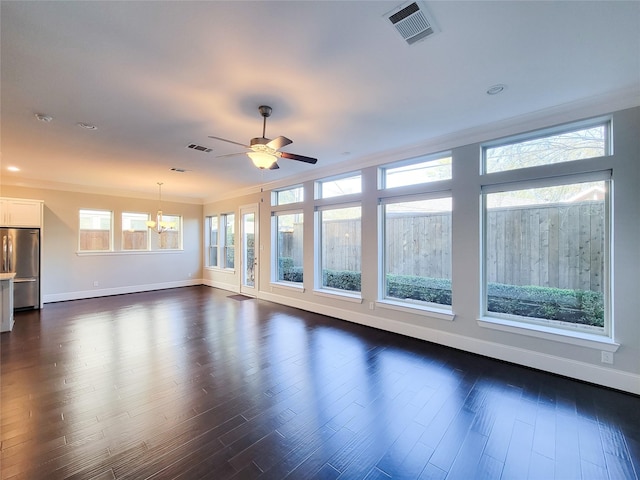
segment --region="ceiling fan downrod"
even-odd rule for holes
[[[270,116],[272,112],[272,107],[263,105],[259,107],[259,111],[260,113],[263,117],[263,132],[262,137],[266,139],[266,119]]]

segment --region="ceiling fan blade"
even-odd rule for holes
[[[276,152],[277,156],[282,158],[300,161],[312,164],[316,164],[318,160],[315,158],[300,155],[286,152]]]
[[[229,143],[241,146],[246,148],[250,148],[250,147],[244,144],[226,139],[214,136],[207,136],[210,138],[215,139]]]
[[[277,150],[285,146],[290,144],[294,142],[293,141],[283,136],[280,136],[272,140],[267,143],[267,146],[274,149],[275,150]]]
[[[272,170],[278,169],[280,168],[278,164],[276,163],[278,162],[274,162],[269,169]]]
[[[221,158],[234,156],[241,155],[246,155],[246,152],[235,152],[237,153],[233,153],[221,155],[216,156],[215,158]]]

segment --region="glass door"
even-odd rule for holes
[[[259,240],[258,233],[258,205],[245,206],[240,208],[241,218],[241,246],[242,250],[241,259],[241,281],[240,290],[242,294],[253,296],[257,296],[259,272],[258,263]]]

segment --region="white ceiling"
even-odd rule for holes
[[[2,1],[1,6],[1,79],[2,183],[150,196],[157,194],[156,182],[163,181],[163,195],[202,202],[267,183],[303,176],[340,164],[357,163],[379,152],[390,152],[456,132],[578,101],[621,92],[637,92],[640,85],[640,2],[519,2],[482,2],[430,1],[425,3],[440,32],[409,47],[383,15],[403,3],[398,1],[163,1]],[[281,159],[278,171],[258,171],[245,155],[217,158],[243,149],[208,138],[210,134],[244,143],[261,134],[262,120],[256,108],[263,103],[274,107],[267,125],[267,137],[285,135],[295,142],[282,150],[319,158],[317,166]],[[509,86],[501,95],[487,96],[486,88],[499,82]],[[184,148],[192,142],[212,148],[208,154]],[[54,117],[49,124],[35,120],[36,112]],[[78,121],[98,126],[94,132],[77,127]],[[172,173],[171,167],[188,169],[188,173]],[[7,166],[20,167],[20,172],[8,172]]]

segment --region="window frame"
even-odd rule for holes
[[[418,313],[423,312],[436,315],[445,320],[454,320],[453,303],[449,305],[410,299],[402,299],[388,296],[386,278],[387,274],[386,227],[386,206],[397,203],[407,203],[417,201],[423,201],[443,199],[450,199],[453,204],[452,190],[439,190],[417,195],[397,195],[378,198],[378,239],[379,251],[378,255],[379,261],[377,278],[378,282],[377,305],[383,307]],[[453,267],[453,247],[452,236],[450,236],[450,267],[451,274]],[[453,224],[453,205],[451,211],[451,220]],[[453,299],[453,286],[451,292]],[[415,186],[411,185],[406,188]]]
[[[146,224],[146,222],[150,220],[150,216],[148,213],[144,212],[122,211],[120,216],[121,220],[121,250],[127,252],[143,252],[151,250],[151,244],[149,232],[149,228]],[[124,219],[125,215],[137,215],[146,217],[144,231],[145,231],[146,244],[146,248],[125,248],[125,234],[132,231],[124,228]],[[144,230],[133,230],[134,232],[138,231],[139,232]]]
[[[283,188],[276,189],[271,192],[271,207],[281,207],[290,208],[293,206],[300,204],[304,202],[305,190],[303,185],[299,184]],[[294,191],[298,189],[301,193],[301,199],[296,201],[286,202],[280,202],[280,196],[286,192]]]
[[[271,257],[271,283],[280,286],[285,286],[296,289],[302,289],[304,292],[304,264],[303,267],[303,281],[299,282],[295,282],[279,279],[279,253],[280,255],[278,238],[279,236],[278,217],[286,215],[301,215],[303,224],[304,226],[304,213],[302,209],[294,209],[292,210],[273,210],[271,213],[271,224],[272,240]],[[304,229],[303,227],[301,246],[302,244],[302,258],[304,258]]]
[[[323,205],[316,205],[314,212],[314,264],[315,268],[314,275],[314,294],[318,295],[338,298],[359,303],[362,303],[362,268],[360,268],[360,291],[353,291],[323,286],[323,265],[324,267],[322,252],[323,246],[322,242],[323,230],[323,226],[322,213],[331,210],[338,210],[356,207],[360,209],[360,227],[362,235],[362,213],[363,209],[362,202],[335,203]],[[362,252],[360,252],[360,264],[362,260]],[[362,249],[362,241],[359,248]]]
[[[182,215],[166,214],[163,213],[163,221],[167,223],[167,218],[175,217],[177,225],[176,228],[169,228],[161,233],[157,235],[157,240],[154,245],[153,240],[151,250],[160,252],[173,251],[179,251],[183,250],[183,219]],[[178,234],[178,246],[174,248],[166,248],[162,247],[163,239],[166,239],[166,236],[162,236],[167,234],[166,233],[176,231]]]
[[[420,187],[430,192],[434,187],[438,189],[438,184],[451,181],[453,176],[453,156],[451,151],[444,151],[435,153],[418,156],[378,166],[378,190],[394,192],[400,192],[404,189],[408,189]],[[435,161],[447,158],[451,158],[450,166],[451,170],[451,174],[448,178],[430,181],[420,182],[404,185],[392,186],[394,187],[387,186],[387,170],[412,166]]]
[[[110,210],[94,208],[80,208],[78,212],[78,237],[77,252],[83,254],[102,254],[114,252],[114,212]],[[109,214],[109,223],[108,236],[109,248],[105,249],[83,249],[82,246],[82,221],[81,219],[83,212],[92,212],[96,213]]]
[[[206,248],[205,267],[210,268],[218,268],[219,262],[219,258],[220,226],[219,215],[210,215],[206,217],[205,223],[207,228],[206,233]],[[217,240],[214,244],[212,241],[212,227],[211,223],[214,218],[216,222],[216,238]],[[215,265],[211,263],[211,248],[215,249],[216,255],[216,261]]]
[[[314,198],[317,206],[320,202],[328,204],[335,202],[341,202],[348,201],[347,198],[354,197],[358,197],[362,195],[363,184],[362,173],[360,170],[322,178],[314,181]],[[339,195],[335,195],[328,197],[323,197],[323,187],[325,183],[334,182],[351,178],[359,178],[360,184],[360,190],[356,192],[346,193]]]
[[[235,227],[236,216],[235,212],[214,214],[206,216],[207,230],[205,241],[205,249],[207,253],[211,247],[211,242],[210,231],[211,233],[210,222],[210,218],[217,218],[218,226],[218,233],[217,256],[218,264],[214,266],[209,264],[209,256],[205,253],[206,256],[204,268],[208,269],[224,271],[233,273],[235,270],[235,248],[236,226]],[[232,247],[226,246],[226,232],[229,221],[229,217],[233,217],[231,224],[233,227],[234,243]],[[228,266],[226,256],[229,248],[233,248],[234,254],[233,253],[234,262],[234,266]]]
[[[481,144],[480,168],[480,220],[481,224],[480,285],[480,317],[478,323],[482,326],[507,331],[552,339],[558,335],[574,338],[571,343],[584,343],[595,342],[606,349],[608,344],[613,344],[614,329],[613,294],[613,264],[612,245],[614,232],[613,221],[613,172],[611,168],[602,168],[597,159],[613,156],[612,129],[612,121],[610,115],[543,129],[494,140]],[[604,268],[603,278],[604,328],[583,326],[560,320],[558,321],[488,311],[487,244],[487,194],[583,183],[591,181],[606,181],[604,205]],[[574,132],[599,126],[605,127],[604,143],[604,156],[595,157],[488,172],[486,166],[486,155],[488,149]]]
[[[492,175],[502,175],[515,172],[522,172],[530,169],[545,168],[556,165],[577,164],[597,158],[608,157],[614,155],[613,140],[613,129],[611,116],[602,116],[585,120],[545,128],[483,142],[481,146],[481,151],[480,174],[484,177]],[[575,160],[570,160],[562,162],[535,165],[531,166],[490,172],[487,171],[486,160],[486,154],[488,149],[542,139],[596,127],[603,126],[605,129],[604,139],[605,143],[604,148],[605,155]]]

